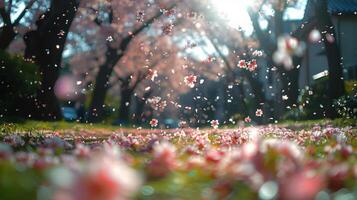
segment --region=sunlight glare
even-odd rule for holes
[[[250,18],[247,12],[248,7],[251,6],[254,1],[248,0],[250,1],[244,0],[212,0],[212,2],[215,7],[224,17],[229,25],[234,28],[239,29],[241,28],[245,33],[249,35],[253,32],[253,28],[251,23]]]

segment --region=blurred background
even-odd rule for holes
[[[42,120],[47,121],[62,120],[86,123],[102,123],[127,126],[148,126],[150,120],[157,119],[161,128],[174,128],[180,126],[196,127],[209,125],[213,119],[226,126],[250,122],[256,124],[276,123],[287,120],[299,120],[333,118],[356,118],[357,114],[357,37],[357,0],[177,0],[68,0],[64,1],[48,0],[0,0],[0,121]]]

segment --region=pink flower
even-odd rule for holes
[[[83,144],[77,144],[76,147],[75,151],[74,149],[74,154],[78,156],[79,157],[88,157],[90,153],[90,148],[86,146]]]
[[[193,169],[194,168],[202,168],[204,167],[206,163],[204,159],[200,156],[190,156],[186,163],[186,169],[189,170]]]
[[[157,70],[154,70],[150,69],[149,68],[147,77],[152,81],[154,81],[157,76],[158,78],[158,74]]]
[[[36,154],[32,153],[22,152],[17,152],[15,156],[16,162],[19,163],[20,163],[27,166],[31,166],[33,164],[35,157]]]
[[[4,143],[0,143],[0,161],[3,160],[9,159],[12,155],[13,153],[12,149],[10,145]]]
[[[3,138],[4,143],[8,144],[14,147],[24,146],[23,145],[25,144],[25,141],[21,138],[22,137],[16,134],[12,135],[8,135]]]
[[[258,66],[257,67],[257,63],[255,59],[252,60],[252,61],[248,63],[248,70],[252,72],[253,71],[255,71]]]
[[[43,143],[45,147],[51,148],[53,149],[60,148],[64,148],[68,149],[72,148],[72,145],[66,141],[59,137],[55,135],[49,135],[48,137],[44,139]]]
[[[289,36],[283,36],[278,38],[278,50],[274,53],[273,58],[273,59],[275,63],[284,65],[285,69],[289,70],[293,69],[293,62],[292,57],[295,56],[302,56],[304,52],[305,47],[305,43],[301,42],[296,38]]]
[[[174,26],[173,24],[168,24],[162,27],[163,34],[168,35],[172,33]]]
[[[153,97],[147,100],[147,102],[151,105],[154,110],[157,110],[162,111],[166,108],[167,104],[167,101],[166,100],[162,100],[162,98],[158,96],[154,97]]]
[[[211,63],[215,61],[216,59],[213,57],[209,56],[207,59],[202,62],[203,63]]]
[[[217,120],[213,120],[209,123],[211,123],[211,127],[214,127],[212,128],[217,129],[219,125],[219,121]]]
[[[52,156],[41,156],[43,157],[39,157],[33,160],[32,166],[33,168],[41,171],[45,169],[49,168],[58,164],[58,162],[59,162],[57,158]]]
[[[143,11],[139,11],[138,13],[137,11],[136,18],[137,22],[144,22],[144,18],[145,14]]]
[[[245,60],[240,60],[238,63],[238,67],[243,69],[247,67],[246,62]]]
[[[335,41],[335,37],[334,36],[330,34],[326,34],[326,38],[329,43],[334,43]]]
[[[327,177],[328,178],[327,182],[328,184],[328,188],[332,191],[337,191],[345,187],[345,180],[350,176],[349,167],[347,164],[334,164],[328,168]]]
[[[257,117],[259,117],[263,116],[263,112],[262,109],[257,109],[255,114],[256,114]]]
[[[259,50],[256,50],[251,54],[256,57],[260,57],[263,56],[263,52]]]
[[[60,77],[59,77],[56,82],[54,88],[54,92],[57,98],[58,98],[61,100],[74,100],[78,98],[79,88],[77,84],[77,79],[75,76],[71,75],[65,75]]]
[[[175,13],[175,9],[171,9],[167,10],[165,8],[164,12],[165,16],[169,17],[170,16],[174,15]]]
[[[190,76],[185,76],[184,79],[184,83],[191,88],[194,88],[195,84],[197,81],[197,76],[193,75],[188,75]]]
[[[310,199],[314,199],[315,198],[317,194],[324,186],[324,182],[322,178],[320,176],[312,174],[312,172],[309,173],[308,171],[303,171],[295,174],[289,177],[287,177],[281,182],[280,189],[280,195],[281,199],[300,200]]]
[[[212,149],[208,151],[205,156],[206,161],[210,163],[217,163],[223,158],[224,154],[223,152],[220,152],[216,150]]]
[[[178,125],[180,128],[183,128],[187,126],[187,122],[185,121],[180,121]]]
[[[158,143],[154,145],[153,150],[153,160],[148,164],[147,169],[150,176],[157,178],[165,177],[167,175],[177,166],[176,155],[176,150],[175,146],[167,142],[161,142],[163,143]]]
[[[250,123],[251,122],[251,118],[248,116],[243,120],[247,123]]]
[[[321,34],[319,30],[316,29],[312,30],[309,34],[309,41],[313,43],[315,43],[321,40]]]
[[[132,196],[138,189],[141,183],[141,178],[135,171],[124,163],[118,156],[114,156],[116,152],[109,153],[107,148],[105,151],[100,151],[80,167],[70,170],[73,178],[67,185],[61,186],[63,187],[58,190],[66,192],[66,196],[72,197],[69,199],[79,199],[96,200],[100,199],[113,200],[121,200],[130,199]],[[57,176],[61,176],[59,173]]]
[[[157,127],[158,125],[158,120],[156,119],[152,119],[149,123],[151,127]]]

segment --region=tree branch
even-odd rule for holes
[[[302,24],[297,30],[292,33],[292,36],[299,39],[300,40],[306,40],[307,37],[310,32],[317,26],[318,22],[316,18],[313,18],[307,21],[307,22]]]
[[[5,6],[5,1],[4,0],[0,0],[0,8],[4,8]]]
[[[8,5],[8,7],[7,12],[10,13],[11,13],[12,5],[13,1],[11,0],[9,0]]]
[[[1,0],[0,5],[0,15],[2,18],[5,25],[5,26],[7,25],[11,25],[11,22],[10,13],[6,11],[5,6],[4,0]]]
[[[261,45],[265,52],[269,53],[273,53],[274,51],[273,47],[276,45],[271,41],[271,38],[265,34],[261,27],[260,27],[258,18],[258,14],[253,11],[252,9],[248,9],[248,13],[250,17],[254,30],[259,41]]]
[[[17,26],[26,13],[28,9],[30,9],[36,1],[37,0],[31,0],[26,6],[14,22],[13,25],[13,26]]]
[[[139,28],[132,32],[133,33],[124,38],[120,45],[120,48],[123,52],[126,49],[132,39],[133,38],[142,32],[145,28],[149,27],[152,23],[163,15],[163,13],[162,11],[158,11],[158,13],[154,16],[148,20],[141,26]],[[176,5],[175,3],[168,8],[167,9],[169,10],[175,7]]]

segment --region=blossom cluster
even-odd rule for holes
[[[255,59],[252,59],[252,60],[248,62],[245,60],[240,60],[237,65],[239,68],[249,70],[251,72],[255,71],[257,68],[258,67],[257,62]]]

